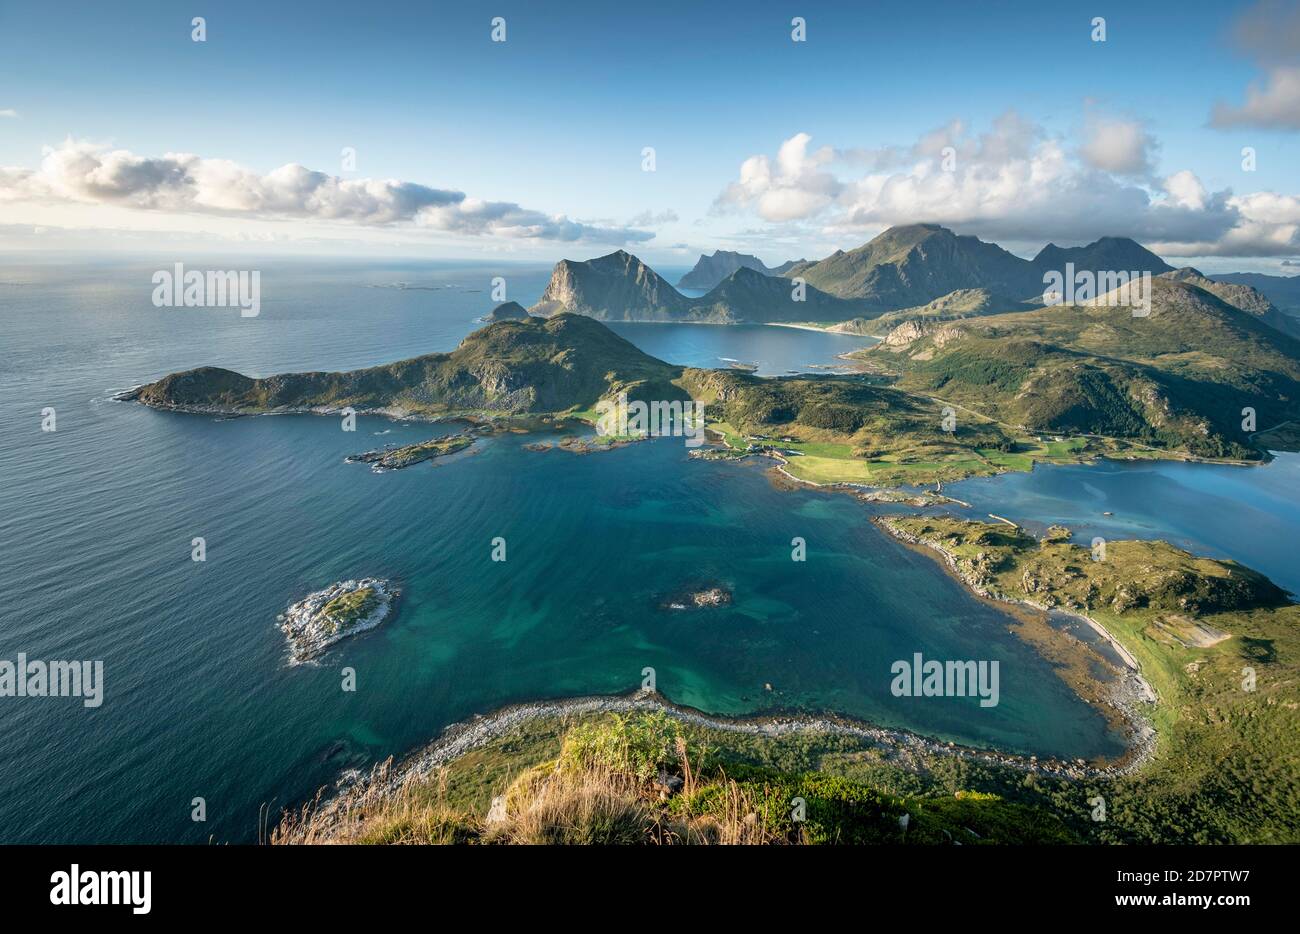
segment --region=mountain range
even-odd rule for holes
[[[635,256],[621,250],[589,261],[563,260],[557,263],[541,300],[529,310],[543,316],[565,311],[606,320],[677,321],[728,323],[811,322],[842,325],[836,329],[859,333],[881,333],[866,321],[888,315],[890,326],[909,318],[985,315],[1041,306],[1045,274],[1072,266],[1075,273],[1129,272],[1197,277],[1197,283],[1278,328],[1294,333],[1285,310],[1300,307],[1300,279],[1242,273],[1207,278],[1194,269],[1178,270],[1130,238],[1105,237],[1083,246],[1062,248],[1049,243],[1032,259],[1024,259],[993,243],[956,233],[935,223],[891,227],[854,251],[838,251],[820,261],[794,261],[772,270],[751,255],[722,251],[701,258],[681,284],[711,283],[709,292],[700,298],[686,297]]]
[[[934,316],[909,319],[891,331],[883,342],[856,355],[876,377],[757,377],[732,371],[683,368],[653,358],[591,317],[568,313],[492,323],[469,335],[452,351],[355,371],[294,373],[256,379],[214,366],[173,374],[120,396],[162,409],[208,413],[337,412],[344,407],[399,416],[528,415],[583,412],[620,393],[647,400],[702,400],[742,431],[805,435],[842,444],[858,459],[898,458],[901,444],[917,457],[928,451],[1011,450],[1026,433],[1054,432],[1129,440],[1153,449],[1208,457],[1259,458],[1252,434],[1300,418],[1300,341],[1268,323],[1255,294],[1228,293],[1256,309],[1244,310],[1199,285],[1195,270],[1154,277],[1148,316],[1108,300],[952,319]],[[785,288],[781,280],[742,268],[726,280],[733,290]],[[954,436],[941,431],[936,415],[939,405],[961,406],[961,426]],[[1253,425],[1244,423],[1245,408],[1254,410]]]
[[[1279,310],[1290,315],[1300,316],[1300,276],[1278,276],[1260,273],[1244,272],[1218,274],[1213,278],[1218,282],[1251,286],[1267,297]]]
[[[804,260],[788,261],[774,268],[769,268],[755,256],[731,251],[717,250],[711,256],[701,255],[694,268],[679,280],[677,284],[678,288],[701,289],[705,290],[712,289],[740,268],[747,268],[768,276],[780,276],[794,266],[805,262]]]
[[[529,310],[535,315],[547,316],[562,312],[579,314],[603,320],[682,321],[705,323],[757,323],[819,320],[832,321],[846,320],[862,313],[868,307],[865,302],[828,295],[816,288],[740,266],[701,298],[685,297],[637,257],[621,250],[589,261],[562,260],[557,264],[539,302]]]
[[[1243,427],[1243,407],[1253,408],[1259,430],[1300,417],[1300,341],[1268,324],[1263,316],[1241,309],[1191,282],[1161,276],[1153,279],[1150,315],[1134,317],[1133,308],[1104,301],[941,322],[909,321],[861,356],[898,389],[959,404],[1017,429],[1093,434],[1134,439],[1207,457],[1254,457],[1249,430]]]

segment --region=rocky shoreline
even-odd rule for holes
[[[976,595],[991,602],[1014,606],[1020,606],[1045,613],[1056,613],[1082,621],[1108,644],[1126,664],[1119,679],[1113,683],[1107,694],[1107,702],[1120,712],[1130,731],[1130,749],[1121,761],[1122,771],[1135,771],[1154,754],[1157,739],[1155,731],[1143,709],[1158,702],[1158,695],[1141,674],[1137,661],[1109,631],[1097,621],[1077,611],[1048,606],[1024,599],[1016,600],[990,590],[980,581],[963,572],[954,555],[940,546],[897,528],[881,517],[874,517],[872,522],[896,539],[915,548],[926,550],[940,557],[948,572]]]
[[[695,709],[674,704],[653,692],[642,691],[626,695],[588,696],[513,705],[447,727],[438,738],[394,763],[391,759],[372,768],[369,774],[353,768],[339,775],[334,795],[321,797],[317,813],[326,817],[343,812],[360,800],[371,802],[401,789],[408,782],[426,780],[446,764],[536,721],[616,713],[661,712],[685,724],[731,733],[778,738],[810,732],[851,737],[867,741],[889,758],[907,768],[924,768],[926,757],[944,756],[1006,768],[1032,774],[1075,781],[1099,778],[1115,778],[1134,771],[1142,760],[1130,757],[1120,763],[1094,767],[1081,759],[1069,761],[996,752],[930,739],[905,730],[879,727],[830,714],[803,716],[767,716],[732,718],[712,716]]]
[[[343,639],[377,627],[390,615],[399,591],[388,581],[375,578],[364,578],[338,582],[291,605],[278,619],[278,624],[289,645],[291,665],[301,664],[318,656],[330,646]]]

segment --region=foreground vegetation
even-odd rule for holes
[[[388,789],[381,773],[373,791],[349,795],[332,807],[309,807],[285,819],[273,836],[274,843],[449,844],[779,844],[853,843],[984,844],[1081,842],[1087,808],[1061,815],[1043,799],[1035,802],[1008,800],[1022,795],[1014,780],[976,763],[939,758],[924,774],[908,770],[862,740],[826,734],[766,737],[720,731],[681,722],[660,711],[537,721],[458,759],[428,777],[407,779]]]

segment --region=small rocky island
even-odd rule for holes
[[[401,469],[425,461],[459,452],[471,446],[474,442],[474,438],[465,432],[403,446],[391,446],[381,449],[347,457],[345,463],[369,463],[375,472]]]
[[[371,578],[339,582],[292,605],[279,618],[279,627],[284,633],[289,644],[292,664],[299,664],[318,656],[329,646],[345,638],[376,627],[388,617],[398,592],[389,581]]]
[[[585,437],[573,436],[562,437],[558,442],[543,441],[525,444],[524,448],[529,451],[540,452],[552,450],[562,450],[577,454],[585,454],[616,449],[633,443],[651,439],[648,433],[634,435],[597,435]]]
[[[712,585],[699,588],[691,587],[670,595],[661,602],[661,608],[665,610],[680,610],[722,607],[732,605],[733,595],[729,590],[719,585]]]

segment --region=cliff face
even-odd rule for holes
[[[944,325],[914,320],[905,322],[897,326],[884,337],[883,342],[887,347],[896,348],[904,347],[924,337],[931,337],[936,348],[940,348],[964,335],[964,330],[958,326]]]
[[[295,373],[255,379],[222,368],[206,367],[170,375],[121,396],[156,408],[200,412],[255,413],[287,411],[389,410],[434,417],[463,411],[507,414],[550,413],[589,408],[601,399],[625,391],[634,398],[669,400],[686,398],[684,391],[672,384],[681,370],[649,356],[596,321],[564,313],[553,318],[500,322],[483,328],[467,337],[454,352],[428,355],[381,366],[339,373]]]
[[[690,303],[665,280],[633,255],[620,251],[585,262],[563,260],[556,264],[550,281],[539,302],[530,309],[534,314],[548,316],[562,312],[571,312],[602,320],[632,320],[665,321],[683,317]]]
[[[530,311],[543,316],[567,311],[603,320],[678,321],[717,323],[754,323],[849,319],[867,309],[864,303],[835,298],[807,285],[796,302],[794,285],[789,279],[768,275],[742,265],[702,297],[693,299],[683,296],[654,271],[635,257],[622,251],[585,262],[565,260],[557,263],[541,300]]]

